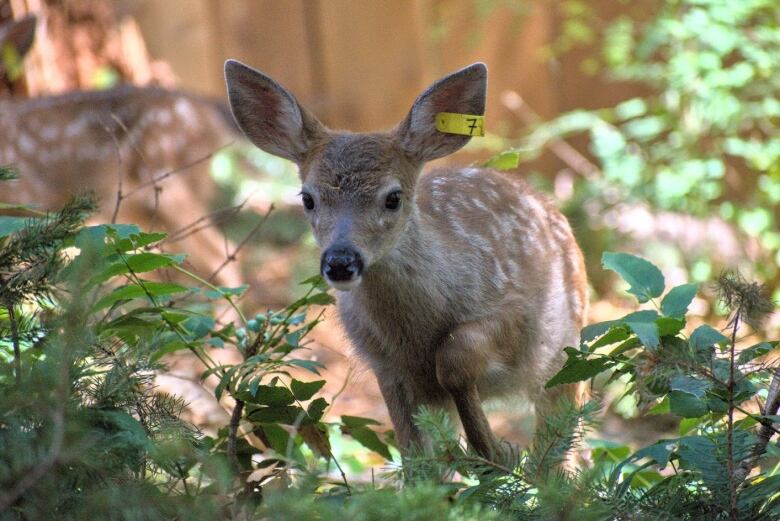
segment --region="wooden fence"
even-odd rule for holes
[[[588,77],[580,70],[585,51],[569,53],[559,59],[546,57],[544,52],[560,34],[560,0],[264,0],[0,0],[0,5],[9,3],[15,17],[27,12],[42,13],[38,41],[41,48],[31,54],[28,70],[35,95],[84,86],[77,69],[112,56],[107,65],[119,69],[123,78],[137,83],[153,82],[169,84],[174,75],[182,88],[224,98],[222,64],[226,58],[237,58],[268,73],[282,83],[332,127],[362,130],[390,127],[403,117],[417,94],[439,76],[480,59],[489,66],[488,128],[510,136],[522,123],[501,104],[502,91],[517,90],[529,106],[546,118],[571,108],[604,106],[628,95],[628,88],[605,88],[599,78]],[[80,39],[96,26],[84,25],[89,16],[104,24],[110,17],[116,31],[90,41],[101,48],[90,53],[78,47]],[[46,11],[54,7],[88,29],[63,35],[59,18],[46,19]],[[69,66],[75,70],[54,79],[45,77],[45,71]],[[57,54],[42,55],[42,49],[55,38],[60,40]],[[593,0],[603,11],[617,8],[612,0]],[[64,54],[73,54],[70,65]]]

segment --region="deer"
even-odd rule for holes
[[[499,459],[503,447],[492,431],[482,405],[484,399],[521,395],[535,404],[538,423],[563,395],[574,401],[581,399],[577,386],[557,386],[545,391],[544,384],[563,366],[565,346],[577,345],[580,328],[585,324],[588,300],[585,264],[568,222],[549,200],[517,175],[482,167],[445,167],[423,170],[426,163],[459,151],[472,137],[437,130],[436,117],[442,113],[484,116],[487,90],[487,67],[477,62],[440,79],[418,96],[405,118],[388,132],[356,133],[328,129],[287,90],[265,74],[233,59],[224,64],[228,99],[237,124],[254,146],[298,164],[303,206],[321,252],[320,269],[322,277],[336,292],[339,316],[356,353],[375,374],[403,454],[426,443],[413,418],[421,405],[456,411],[470,447],[485,458]]]
[[[188,260],[196,270],[210,274],[218,270],[230,246],[207,218],[195,234],[175,232],[209,214],[209,203],[218,189],[208,174],[208,156],[237,139],[239,135],[227,107],[213,100],[181,92],[150,86],[122,85],[102,91],[83,91],[33,98],[0,98],[0,165],[12,165],[21,176],[2,197],[4,202],[20,204],[40,204],[46,209],[59,207],[74,193],[88,189],[95,192],[103,204],[93,220],[104,222],[129,222],[151,228],[157,226],[171,233],[171,242],[192,255]],[[33,45],[36,22],[34,15],[5,23],[0,28],[0,56],[14,56],[17,63]],[[229,264],[214,278],[223,285],[238,285],[241,279],[239,269]],[[4,62],[0,58],[0,78],[8,75]],[[197,176],[194,182],[183,179],[184,175]]]

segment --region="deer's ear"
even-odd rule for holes
[[[397,130],[402,148],[412,158],[421,162],[429,161],[451,154],[462,147],[470,140],[469,136],[445,133],[437,130],[435,121],[437,113],[444,112],[484,116],[487,84],[487,69],[484,63],[475,63],[439,80],[417,98],[409,113]]]
[[[325,134],[326,129],[316,118],[300,106],[292,94],[266,75],[235,60],[228,60],[225,64],[225,75],[230,106],[239,128],[258,147],[270,153],[299,163],[303,161],[314,143]]]
[[[5,24],[0,30],[0,52],[4,53],[7,45],[15,52],[18,58],[23,57],[30,49],[34,41],[36,26],[36,16],[30,15],[18,20],[13,20]],[[0,72],[2,72],[4,60],[0,59]]]

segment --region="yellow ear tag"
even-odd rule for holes
[[[455,113],[441,112],[436,115],[436,128],[439,132],[469,136],[484,137],[484,116]]]

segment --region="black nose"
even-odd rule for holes
[[[361,275],[363,268],[363,261],[358,251],[351,247],[347,246],[332,246],[325,251],[321,258],[321,271],[324,276],[332,281],[348,281]]]

